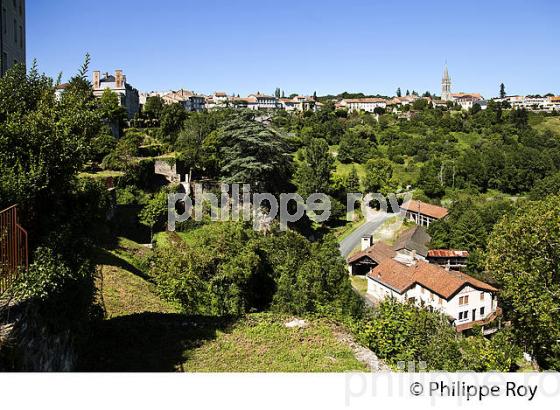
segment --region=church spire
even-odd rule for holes
[[[442,86],[441,99],[445,101],[447,101],[451,100],[451,80],[449,75],[448,70],[447,62],[446,62],[443,75],[442,82]]]

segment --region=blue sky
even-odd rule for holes
[[[504,82],[509,94],[560,93],[560,23],[560,0],[471,0],[467,2],[430,0],[285,0],[279,1],[255,0],[93,0],[27,0],[27,58],[37,58],[41,70],[55,77],[61,70],[66,78],[76,72],[87,51],[92,55],[91,70],[111,71],[121,67],[134,87],[144,91],[186,88],[205,93],[219,90],[243,95],[258,91],[272,93],[277,86],[288,93],[321,94],[355,91],[393,95],[396,89],[439,92],[443,66],[447,59],[454,91],[480,92],[487,97],[496,96],[500,82]]]

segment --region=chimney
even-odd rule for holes
[[[100,87],[100,71],[94,71],[93,74],[93,88],[95,89],[99,89]]]
[[[124,79],[122,70],[116,70],[115,73],[115,84],[116,88],[123,88],[124,86]]]
[[[413,249],[412,252],[412,258],[414,261],[417,257],[417,253],[416,249]]]
[[[364,251],[370,247],[372,246],[372,235],[363,235],[361,241],[361,250]]]

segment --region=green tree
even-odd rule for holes
[[[393,175],[393,167],[390,161],[382,158],[383,159],[371,159],[367,161],[364,167],[365,169],[365,175],[363,181],[364,189],[369,193],[383,193],[386,188],[388,188]]]
[[[505,87],[504,83],[502,83],[500,84],[500,88],[499,95],[501,99],[502,97],[502,99],[506,97],[506,94]]]
[[[402,95],[401,89],[402,88],[398,87],[396,92],[396,96],[399,97],[403,96]]]
[[[147,118],[152,119],[159,120],[164,106],[165,105],[163,99],[159,96],[151,96],[146,98],[146,102],[143,107],[143,113]]]
[[[323,193],[328,194],[330,191],[331,180],[334,169],[334,160],[329,151],[329,147],[326,141],[322,139],[313,138],[304,150],[304,160],[299,163],[294,178],[294,182],[298,188],[298,192],[304,197],[307,197],[313,193]]]
[[[526,203],[515,214],[507,215],[495,226],[488,243],[487,269],[499,280],[502,288],[500,295],[507,309],[506,314],[512,321],[514,333],[521,345],[536,357],[539,364],[545,368],[559,370],[560,366],[560,291],[559,263],[560,259],[560,213],[557,206],[560,196],[551,196],[542,201]]]
[[[187,117],[187,113],[183,106],[180,103],[166,104],[161,111],[160,118],[160,128],[161,134],[165,142],[168,142],[174,144],[178,133],[181,129]]]
[[[355,166],[352,166],[349,173],[346,178],[345,184],[347,193],[357,193],[361,192],[360,189],[360,180]]]

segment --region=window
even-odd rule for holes
[[[483,307],[481,307],[480,310],[480,316],[483,317],[484,317],[485,312],[485,308]]]
[[[422,294],[426,291],[425,290],[422,286],[421,288],[421,292]]]
[[[485,295],[484,297],[484,292],[480,292],[480,299],[481,301],[484,300],[484,299]]]
[[[459,320],[467,320],[468,318],[468,311],[461,311],[463,312],[459,312]]]
[[[464,305],[468,304],[468,302],[469,296],[461,296],[459,299],[459,305]]]
[[[439,305],[442,305],[443,304],[443,300],[440,296],[439,298],[439,302],[438,300]]]
[[[14,22],[14,41],[16,45],[18,41],[17,28],[17,22],[14,18],[13,24]]]

